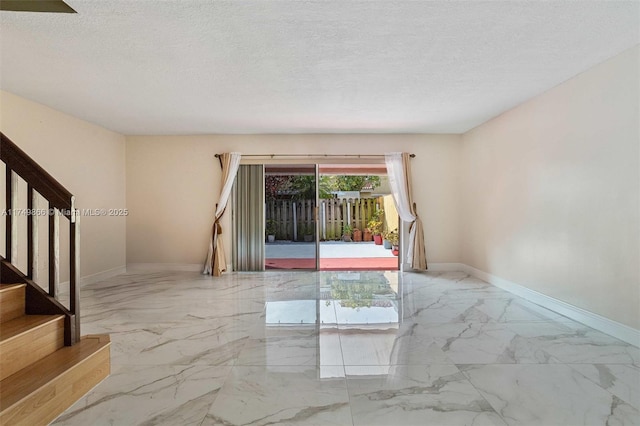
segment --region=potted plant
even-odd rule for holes
[[[384,232],[381,237],[383,240],[383,245],[385,249],[391,249],[392,247],[392,245],[388,238],[388,237],[391,232]]]
[[[353,231],[353,241],[356,242],[361,242],[362,240],[362,232],[360,229],[356,228]]]
[[[373,235],[370,229],[369,228],[365,228],[363,234],[363,241],[368,242],[373,241]]]
[[[392,254],[396,256],[398,256],[399,252],[399,234],[395,231],[393,231],[387,234],[387,238],[390,243],[392,247]]]
[[[383,223],[380,217],[382,212],[378,209],[373,215],[371,220],[367,224],[368,229],[370,230],[373,235],[373,240],[376,245],[380,245],[383,243],[381,233],[382,235]]]
[[[350,224],[346,224],[343,228],[343,238],[342,236],[343,241],[348,242],[352,242],[351,235],[353,229],[351,225]]]
[[[266,221],[266,225],[265,232],[267,236],[267,240],[270,244],[271,243],[275,242],[275,236],[277,228],[276,220],[270,219]]]

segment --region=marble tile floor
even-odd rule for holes
[[[55,425],[440,425],[640,425],[640,349],[459,272],[401,273],[397,272],[289,272],[237,273],[214,278],[190,272],[133,272],[82,288],[82,334],[107,333],[111,335],[112,374],[56,420]]]

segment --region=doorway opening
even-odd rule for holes
[[[266,238],[265,255],[265,269],[307,269],[314,270],[318,269],[318,245],[316,228],[317,200],[317,165],[265,165],[264,172],[265,220],[265,234]]]
[[[265,269],[360,270],[397,270],[399,265],[398,248],[398,216],[390,192],[385,165],[265,165]]]
[[[385,165],[348,164],[330,165],[319,165],[319,228],[321,244],[319,253],[320,263],[320,270],[397,270],[399,265],[398,250],[399,239],[398,228],[398,215],[391,194]]]

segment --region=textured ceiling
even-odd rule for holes
[[[350,1],[262,0],[226,1],[68,0],[78,15],[0,12],[0,88],[125,134],[282,133],[333,133],[360,132],[461,133],[639,43],[640,2],[636,1]]]

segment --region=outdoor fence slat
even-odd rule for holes
[[[292,225],[292,229],[294,228],[298,231],[297,240],[303,240],[303,230],[300,225],[300,224],[304,222],[305,212],[305,205],[304,201],[299,201],[301,202],[296,202],[296,221]]]
[[[301,217],[301,227],[302,227],[306,230],[309,221],[308,212],[308,200],[305,200],[303,204],[303,211]]]
[[[372,216],[372,213],[370,207],[371,203],[371,199],[368,199],[366,204],[365,205],[365,228],[369,227],[368,226],[368,223]]]
[[[339,200],[335,200],[334,203],[335,220],[334,225],[334,238],[336,239],[340,238],[341,232],[342,217],[341,213],[340,204]]]
[[[328,221],[328,225],[329,233],[328,238],[332,239],[335,238],[335,208],[334,201],[335,200],[331,199],[327,201]]]
[[[326,229],[327,231],[326,224],[326,211],[327,213],[326,207],[326,203],[323,199],[322,204],[322,236],[323,240],[327,240],[327,236]]]
[[[281,232],[283,236],[283,239],[288,239],[288,219],[287,215],[289,206],[288,206],[286,201],[283,201],[282,204],[283,208],[281,212],[282,216],[282,225]]]
[[[276,239],[278,239],[280,231],[279,226],[280,221],[280,217],[279,212],[280,210],[277,205],[277,201],[273,200],[273,215],[272,217],[276,223],[275,224]]]
[[[339,237],[338,228],[340,225],[341,220],[340,211],[338,203],[338,200],[336,200],[333,205],[334,209],[334,215],[335,213],[334,220],[334,238],[338,238]]]
[[[333,239],[335,234],[334,227],[334,220],[335,214],[333,206],[333,200],[328,200],[326,201],[327,211],[327,225],[328,233],[327,238],[329,239]]]
[[[316,219],[315,216],[315,210],[316,204],[315,200],[310,200],[309,205],[309,226],[313,227],[315,224]]]
[[[315,208],[316,204],[315,200],[268,200],[266,204],[266,219],[275,222],[277,238],[283,240],[290,239],[303,240],[307,230],[317,230],[320,234],[321,239],[326,240],[341,239],[344,227],[348,224],[354,229],[364,231],[376,210],[383,208],[383,198],[358,199],[335,198],[320,200],[318,218],[320,222],[316,228]]]
[[[283,232],[284,230],[283,225],[284,227],[284,202],[280,201],[278,206],[278,237],[282,239],[286,238],[286,236]]]
[[[341,211],[342,213],[342,224],[341,228],[344,229],[345,226],[349,223],[349,219],[348,202],[345,198],[342,203],[342,207]]]
[[[277,230],[277,236],[276,238],[280,239],[284,238],[282,226],[283,226],[283,213],[282,202],[276,202],[276,206],[277,206],[276,210]]]
[[[337,217],[336,210],[335,199],[330,200],[331,216],[331,238],[334,239],[336,238],[336,223]]]
[[[285,222],[284,213],[284,202],[278,202],[278,232],[279,236],[281,239],[285,239],[287,237],[284,233],[284,220]]]
[[[366,200],[361,200],[360,208],[362,224],[361,222],[361,228],[362,230],[366,229],[367,217],[367,211],[366,207],[368,204],[368,199],[364,199]]]
[[[286,202],[287,207],[285,211],[286,213],[286,225],[287,239],[292,239],[293,237],[293,206],[293,202],[289,201]]]

